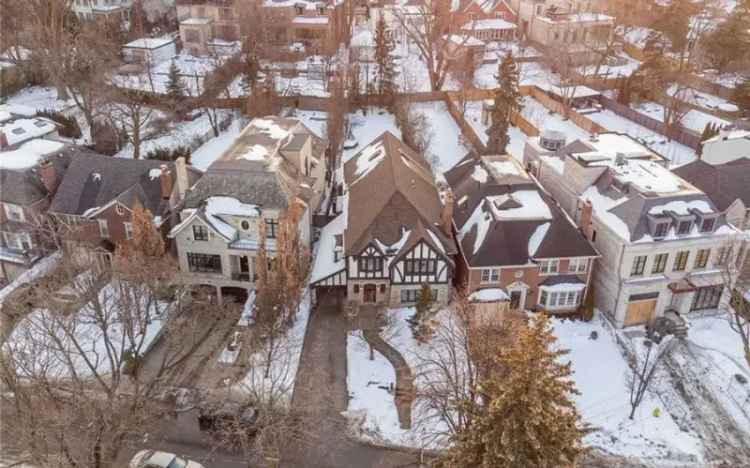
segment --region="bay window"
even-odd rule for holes
[[[545,308],[550,309],[572,308],[576,307],[580,304],[582,293],[582,289],[570,290],[561,290],[542,287],[540,288],[539,305]]]

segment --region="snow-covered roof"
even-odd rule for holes
[[[536,86],[544,91],[551,93],[559,97],[576,98],[594,97],[601,96],[601,92],[598,91],[583,85],[569,86],[559,86],[548,83],[537,83]]]
[[[474,31],[483,30],[512,29],[516,29],[517,25],[500,18],[491,18],[489,19],[483,19],[466,22],[462,27],[463,30],[467,31],[476,30]]]
[[[734,129],[732,130],[724,131],[717,135],[711,138],[704,141],[704,144],[708,142],[714,143],[713,142],[729,140],[746,139],[750,140],[750,131],[746,130],[738,129]]]
[[[487,288],[485,289],[481,289],[473,292],[469,297],[469,302],[477,302],[481,303],[486,302],[497,302],[510,300],[507,294],[503,289],[499,288]]]
[[[578,23],[591,22],[614,23],[614,17],[603,14],[588,12],[577,12],[575,13],[570,13],[551,16],[545,15],[535,16],[535,20],[550,23]]]
[[[292,21],[293,24],[305,24],[326,25],[329,23],[329,18],[326,16],[296,16]]]
[[[374,47],[375,43],[373,34],[371,30],[366,28],[359,28],[352,37],[350,42],[351,46],[356,47]]]
[[[8,145],[14,145],[32,139],[53,133],[57,130],[57,125],[48,119],[40,118],[20,118],[0,125],[0,132],[4,133],[7,140]]]
[[[156,49],[175,42],[175,39],[167,36],[166,37],[152,38],[145,38],[137,39],[128,43],[122,46],[125,48]]]
[[[484,42],[478,39],[471,36],[463,36],[454,34],[447,37],[449,41],[457,45],[469,47],[473,47],[484,46],[485,44]]]
[[[209,18],[196,18],[192,17],[181,21],[180,24],[183,25],[203,25],[210,24],[213,20]]]
[[[0,151],[0,168],[7,169],[24,169],[37,165],[44,156],[50,154],[63,148],[64,144],[62,142],[43,139],[34,139],[23,144],[14,150],[6,151]]]

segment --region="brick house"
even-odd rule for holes
[[[514,39],[516,35],[516,23],[517,15],[506,0],[470,0],[462,2],[453,13],[456,25],[460,25],[461,31],[483,41],[505,41]]]
[[[240,16],[238,8],[239,4],[236,0],[176,0],[177,17],[179,24],[180,37],[183,47],[193,55],[206,55],[212,52],[216,46],[223,46],[227,42],[232,42],[241,40]]]
[[[468,295],[482,290],[501,290],[500,298],[508,300],[510,310],[543,310],[553,313],[567,313],[576,311],[587,293],[597,252],[545,191],[527,174],[519,163],[509,156],[478,156],[470,154],[444,174],[451,188],[454,206],[453,221],[459,248],[456,282]]]
[[[86,252],[93,249],[104,258],[109,258],[118,244],[132,237],[132,211],[138,204],[152,213],[154,225],[166,234],[172,221],[173,210],[180,202],[188,187],[199,179],[201,172],[186,166],[183,159],[168,163],[156,160],[137,160],[117,158],[90,153],[76,155],[71,161],[51,202],[48,213],[61,222],[69,226],[70,230],[65,239],[66,244],[76,252]]]

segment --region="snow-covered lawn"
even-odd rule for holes
[[[197,168],[205,171],[211,163],[213,163],[218,157],[222,155],[224,151],[230,147],[243,128],[242,119],[237,119],[231,123],[228,129],[224,131],[217,137],[212,138],[200,146],[191,153],[191,164]]]
[[[559,77],[548,69],[542,62],[523,62],[518,64],[519,76],[519,83],[522,85],[533,85],[543,83],[555,83],[559,82]],[[491,63],[489,64],[483,64],[478,67],[475,73],[474,82],[477,87],[482,88],[493,88],[497,87],[497,83],[498,63]]]
[[[482,105],[483,101],[471,101],[467,103],[465,118],[474,130],[482,142],[486,144],[488,140],[487,127],[482,121],[481,117],[482,113]],[[523,161],[523,148],[528,138],[518,127],[512,126],[509,129],[510,142],[506,150],[509,154],[519,161]]]
[[[295,386],[295,380],[302,350],[311,307],[311,299],[309,290],[304,290],[300,307],[293,324],[286,332],[285,336],[279,337],[273,347],[273,353],[268,354],[269,346],[263,346],[258,350],[247,357],[247,361],[235,363],[245,367],[249,370],[240,381],[233,385],[234,389],[255,399],[271,404],[289,405],[291,401]],[[269,368],[268,377],[266,375],[266,368]]]
[[[582,139],[590,136],[589,132],[579,127],[571,120],[564,119],[562,115],[551,111],[531,96],[524,96],[523,101],[523,107],[521,114],[540,131],[549,130],[555,130],[563,132],[566,136],[569,142],[575,139]]]
[[[642,63],[623,52],[611,61],[614,63],[602,65],[597,71],[596,64],[582,66],[577,69],[579,73],[585,76],[592,75],[598,71],[598,76],[601,76],[605,78],[628,77],[634,73]]]
[[[736,112],[739,110],[737,106],[727,100],[717,96],[690,88],[679,87],[677,84],[673,84],[665,91],[671,96],[675,96],[689,103],[711,109],[715,109],[730,112]]]
[[[699,362],[687,362],[686,365],[700,365],[715,396],[721,401],[722,405],[734,418],[738,425],[746,430],[750,435],[750,384],[740,384],[735,375],[743,375],[746,381],[750,381],[750,368],[744,357],[742,344],[739,335],[731,329],[727,315],[691,318],[688,339],[700,349],[696,350],[705,360]]]
[[[11,106],[20,106],[30,108],[39,111],[50,109],[57,111],[63,111],[73,108],[75,105],[71,98],[66,101],[58,99],[58,95],[57,90],[53,87],[32,86],[22,89],[17,93],[7,98],[6,103]]]
[[[448,111],[445,103],[441,101],[414,103],[411,108],[416,112],[423,114],[430,127],[430,139],[426,157],[428,161],[434,158],[436,171],[443,172],[451,168],[470,151],[470,146],[462,142],[463,138],[459,127]]]
[[[696,155],[692,149],[674,140],[668,140],[667,137],[652,131],[630,120],[616,114],[610,110],[606,109],[599,112],[592,113],[585,115],[590,119],[601,125],[610,131],[625,133],[638,140],[671,161],[672,165],[685,164],[695,159]]]
[[[707,113],[696,110],[689,110],[681,120],[681,124],[686,128],[700,134],[702,133],[708,123],[712,123],[716,125],[721,126],[729,124],[730,122]],[[661,104],[654,102],[645,102],[633,107],[639,112],[661,122],[664,120],[664,108]]]
[[[386,131],[393,133],[396,137],[401,138],[401,133],[396,124],[394,116],[385,110],[377,107],[370,107],[366,109],[366,114],[361,110],[348,114],[348,118],[351,126],[351,131],[358,144],[355,148],[344,150],[342,159],[344,163],[364,148]]]
[[[628,419],[630,409],[627,379],[630,369],[608,324],[598,315],[590,322],[565,320],[553,318],[552,323],[560,348],[567,349],[571,352],[562,359],[572,361],[574,382],[581,394],[574,398],[585,422],[593,426],[597,430],[586,437],[585,443],[613,453],[630,457],[663,458],[673,458],[677,455],[692,455],[699,458],[702,454],[701,443],[694,434],[682,432],[666,411],[656,395],[649,393],[639,407],[633,420]],[[599,335],[596,341],[590,338],[592,331]],[[662,412],[659,417],[653,416],[657,407]]]

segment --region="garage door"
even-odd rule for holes
[[[654,314],[658,298],[646,298],[642,299],[634,298],[632,295],[627,308],[624,324],[625,326],[629,326],[646,323],[646,322],[650,321]]]

